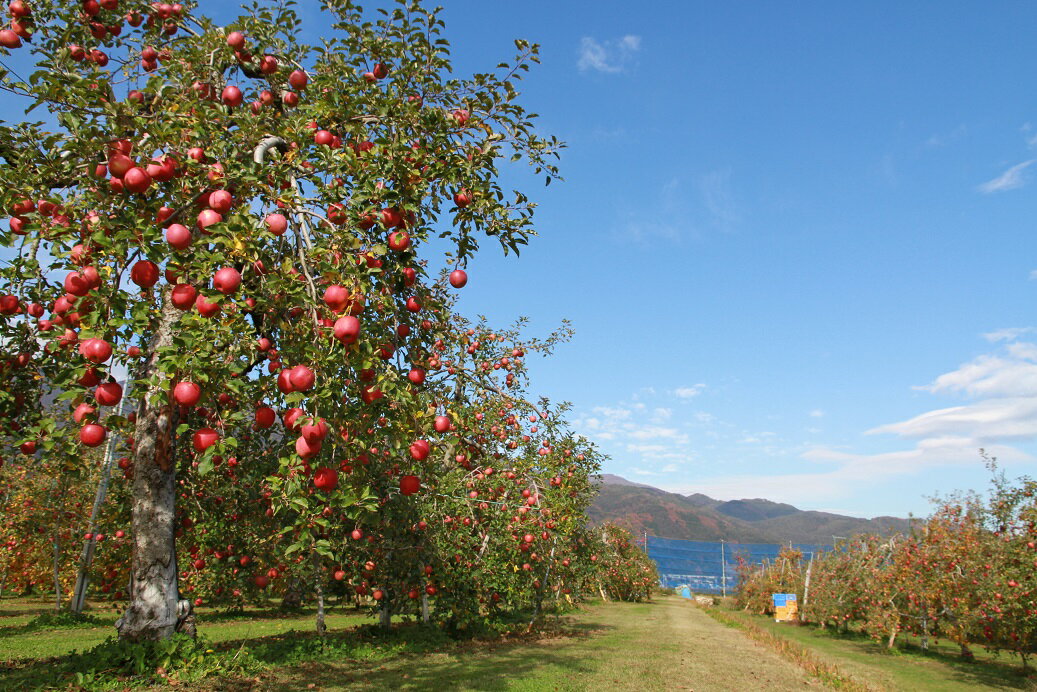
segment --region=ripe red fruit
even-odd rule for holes
[[[201,428],[194,433],[192,437],[192,444],[196,452],[201,453],[213,445],[218,441],[219,437],[218,433],[213,428]]]
[[[351,533],[352,539],[358,541],[362,539],[363,535],[362,531],[358,529],[354,529]]]
[[[116,382],[109,382],[98,385],[95,391],[95,399],[100,406],[114,406],[120,402],[123,394],[123,387]]]
[[[229,191],[223,190],[215,190],[208,197],[207,202],[210,208],[222,214],[226,213],[232,208],[233,202],[233,198]]]
[[[175,249],[180,250],[186,249],[190,245],[192,238],[190,230],[183,225],[174,223],[167,228],[165,235],[167,243]]]
[[[221,96],[221,99],[224,104],[230,107],[236,107],[241,105],[243,98],[241,90],[235,86],[228,86],[223,89]]]
[[[333,336],[344,344],[351,344],[357,340],[360,330],[360,322],[357,317],[349,316],[344,316],[335,321],[333,329]]]
[[[231,267],[224,267],[216,272],[214,278],[214,287],[220,292],[226,295],[234,294],[240,286],[241,282],[241,274],[235,269]]]
[[[108,360],[112,354],[112,347],[107,341],[97,338],[91,338],[82,342],[80,348],[82,355],[91,362],[99,364]]]
[[[372,598],[377,601],[381,601],[384,597],[384,592],[380,589],[375,589],[372,593]]]
[[[452,286],[457,289],[464,287],[467,283],[468,278],[466,272],[460,269],[456,269],[449,274],[449,281]]]
[[[304,459],[309,459],[315,456],[319,453],[322,444],[321,441],[311,442],[305,438],[300,436],[295,443],[295,449],[297,454]]]
[[[197,226],[204,231],[206,229],[211,226],[221,222],[223,219],[222,215],[218,212],[212,209],[204,209],[197,215]]]
[[[424,370],[418,368],[414,368],[409,371],[407,376],[410,381],[416,385],[420,385],[424,383],[426,378],[426,374]]]
[[[467,207],[472,201],[472,193],[466,189],[463,189],[454,194],[454,198],[455,205],[461,208]]]
[[[145,169],[134,166],[127,171],[123,177],[123,184],[128,191],[135,193],[143,193],[152,185],[152,178]]]
[[[286,217],[278,213],[270,213],[265,218],[265,222],[269,231],[275,235],[279,236],[284,234],[287,228],[287,221]]]
[[[414,441],[409,447],[409,452],[413,459],[420,461],[426,460],[431,450],[429,443],[426,440],[420,439]]]
[[[405,231],[395,231],[389,235],[388,242],[388,247],[394,251],[401,252],[407,250],[410,246],[410,237]]]
[[[73,419],[77,424],[82,422],[84,418],[95,413],[96,409],[88,404],[84,403],[80,403],[75,409],[73,413]]]
[[[399,484],[400,494],[407,496],[412,495],[418,492],[421,486],[419,477],[413,475],[400,476]]]
[[[324,302],[335,312],[343,312],[350,301],[350,293],[345,287],[336,284],[328,287],[325,291],[323,297]]]
[[[255,412],[255,417],[256,427],[262,429],[270,428],[274,423],[276,419],[276,414],[273,408],[265,406],[259,406]]]
[[[264,74],[272,74],[276,72],[278,68],[278,63],[276,58],[271,55],[265,55],[260,62],[260,71]]]
[[[10,29],[2,29],[0,32],[0,46],[10,49],[18,48],[22,45],[21,41],[17,34]]]
[[[295,70],[290,74],[288,79],[289,83],[294,89],[301,90],[308,84],[308,76],[303,70]]]
[[[326,467],[320,467],[315,472],[313,478],[313,482],[316,488],[325,491],[330,491],[337,487],[338,479],[338,473],[333,469]]]
[[[188,310],[195,304],[197,296],[197,292],[195,288],[188,284],[177,284],[173,289],[171,295],[171,302],[178,310]]]
[[[292,368],[285,368],[278,374],[277,381],[278,389],[284,394],[288,394],[294,392],[295,388],[291,381]]]
[[[291,371],[289,377],[292,385],[296,391],[304,392],[309,390],[313,387],[315,380],[315,376],[312,370],[308,367],[304,365],[296,365]]]
[[[236,50],[242,50],[244,47],[246,42],[244,34],[239,31],[233,31],[227,35],[226,40],[228,45]]]
[[[442,433],[449,431],[450,427],[450,420],[448,416],[444,415],[436,416],[434,423],[434,427],[437,432]]]
[[[79,434],[80,441],[85,445],[89,447],[97,447],[103,442],[106,436],[106,431],[104,427],[95,423],[88,423],[81,428]]]
[[[409,297],[406,302],[406,309],[411,312],[415,313],[419,312],[422,308],[420,302],[414,297]]]
[[[195,306],[201,316],[206,317],[212,317],[221,311],[219,303],[211,302],[203,295],[198,294],[195,300]]]
[[[173,397],[176,402],[183,406],[193,406],[199,401],[201,393],[201,387],[195,383],[187,381],[181,381],[174,386],[173,391]]]
[[[140,260],[134,264],[131,270],[130,277],[132,282],[145,289],[149,289],[157,283],[160,275],[158,266],[154,263],[148,260]]]
[[[265,575],[256,575],[253,580],[253,581],[257,588],[261,589],[265,589],[269,584],[270,579]]]

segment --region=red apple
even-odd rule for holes
[[[95,399],[100,406],[113,406],[118,404],[121,400],[123,393],[123,387],[114,381],[100,384],[95,390]]]
[[[223,89],[221,96],[221,99],[224,104],[230,107],[236,107],[241,105],[243,98],[241,90],[235,86],[228,86]]]
[[[190,246],[192,238],[190,230],[183,225],[174,223],[169,226],[166,230],[165,236],[167,243],[175,249],[179,250],[183,250]]]
[[[225,267],[218,270],[215,274],[213,282],[214,286],[217,290],[225,295],[229,295],[235,293],[241,285],[241,275],[237,270],[231,267]]]
[[[326,467],[320,467],[315,472],[313,478],[314,485],[320,490],[329,491],[334,490],[338,482],[338,473],[333,469]]]
[[[273,408],[265,406],[259,406],[255,412],[255,417],[256,427],[262,429],[270,428],[274,423],[276,419],[276,414]]]
[[[192,437],[192,445],[196,452],[200,453],[212,446],[219,440],[219,435],[213,428],[201,428],[194,433]]]
[[[195,288],[188,284],[178,284],[174,286],[171,295],[171,301],[175,308],[182,310],[188,310],[195,304],[197,296],[197,292]]]
[[[292,385],[296,391],[304,392],[309,390],[313,387],[315,380],[314,372],[308,367],[304,365],[297,365],[291,370],[290,379]]]
[[[335,321],[333,329],[333,334],[336,339],[346,344],[351,344],[357,340],[360,330],[360,322],[357,317],[349,316],[344,316]]]
[[[279,236],[284,234],[287,228],[287,220],[284,215],[277,213],[270,213],[265,218],[265,222],[269,231],[275,235]]]
[[[412,495],[418,492],[421,486],[419,477],[412,475],[405,475],[400,477],[399,484],[400,494],[407,496]]]
[[[103,442],[106,436],[106,429],[100,425],[93,423],[88,423],[80,429],[79,437],[81,442],[88,447],[97,447]]]
[[[181,381],[176,384],[173,389],[173,397],[176,402],[183,406],[193,406],[199,401],[201,394],[201,389],[198,384],[188,381]]]
[[[134,264],[131,270],[130,277],[132,282],[145,289],[149,289],[158,282],[160,274],[158,266],[154,263],[148,260],[140,260]]]
[[[460,269],[456,269],[449,274],[449,283],[455,288],[463,288],[467,283],[468,278],[465,271]]]

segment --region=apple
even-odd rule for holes
[[[148,260],[140,260],[135,263],[131,269],[130,277],[132,282],[144,289],[149,289],[157,283],[160,275],[158,266],[155,263]]]
[[[244,34],[239,31],[233,31],[226,36],[226,41],[229,46],[236,50],[242,50],[244,47],[246,42]]]
[[[278,374],[277,381],[278,389],[284,394],[289,394],[295,391],[295,388],[291,381],[292,368],[285,368]]]
[[[354,529],[351,533],[351,538],[357,541],[362,540],[363,536],[362,531],[358,529]]]
[[[88,423],[80,429],[79,436],[81,442],[88,447],[97,447],[105,440],[106,434],[105,428],[95,423]]]
[[[427,458],[431,450],[430,444],[426,440],[418,439],[413,442],[409,447],[409,452],[412,458],[417,461],[422,461]]]
[[[349,292],[345,287],[335,284],[328,287],[323,294],[323,300],[329,308],[336,312],[343,312],[349,303],[351,297]]]
[[[434,426],[436,432],[443,433],[449,431],[451,423],[449,417],[446,415],[439,415],[435,417]]]
[[[209,194],[207,202],[210,208],[221,214],[225,214],[232,208],[233,202],[233,198],[229,191],[223,190],[216,190]]]
[[[408,298],[406,302],[406,309],[411,312],[415,313],[419,312],[422,308],[421,304],[416,297],[412,297]]]
[[[405,475],[400,477],[399,484],[400,493],[405,496],[413,495],[419,491],[421,486],[419,476],[411,475]]]
[[[235,293],[241,285],[241,274],[235,269],[231,267],[225,267],[220,269],[215,273],[213,282],[214,286],[217,290],[225,295],[229,295]]]
[[[313,444],[321,442],[326,436],[328,432],[328,426],[322,417],[310,423],[302,424],[300,431],[302,436],[308,443]]]
[[[407,375],[408,379],[415,385],[420,385],[424,383],[426,378],[426,374],[425,371],[419,368],[412,368]]]
[[[457,207],[462,208],[467,207],[473,199],[470,191],[466,189],[462,189],[455,194],[453,199]]]
[[[265,218],[265,223],[269,231],[275,235],[280,236],[284,234],[287,228],[287,220],[285,216],[279,213],[270,213]]]
[[[304,365],[296,365],[291,371],[289,377],[294,390],[302,392],[308,391],[313,387],[315,380],[315,376],[313,371],[308,367]]]
[[[95,399],[100,406],[113,406],[118,404],[121,400],[123,393],[123,388],[115,381],[99,384],[95,390]]]
[[[195,306],[199,313],[204,317],[212,317],[220,312],[220,307],[219,303],[209,301],[204,295],[198,294],[195,301]]]
[[[303,71],[297,69],[290,73],[288,80],[289,84],[296,90],[302,90],[308,85],[308,75]]]
[[[261,590],[266,588],[269,584],[270,580],[268,576],[260,574],[261,575],[256,575],[253,579],[255,586]]]
[[[212,446],[219,440],[219,435],[213,428],[201,428],[194,433],[192,437],[192,445],[196,452],[200,453]]]
[[[351,344],[357,340],[360,330],[360,323],[359,319],[353,316],[344,316],[335,321],[333,329],[333,336],[344,344]]]
[[[256,427],[262,429],[270,428],[274,423],[276,419],[276,412],[271,407],[265,406],[259,406],[255,412],[255,419]]]
[[[10,29],[2,29],[0,32],[0,46],[10,49],[19,48],[22,44],[22,43],[18,35]]]
[[[466,272],[460,269],[456,269],[449,274],[449,283],[455,288],[463,288],[467,283],[468,278]]]
[[[98,364],[104,363],[112,356],[112,347],[105,339],[93,338],[83,341],[80,347],[81,352],[84,357],[91,362]]]
[[[338,473],[333,469],[326,467],[320,467],[315,472],[313,478],[314,486],[320,490],[329,492],[337,487],[338,479]]]
[[[197,226],[204,232],[209,227],[218,223],[222,222],[223,218],[220,213],[212,209],[204,209],[197,215]]]
[[[300,436],[295,443],[295,449],[297,454],[304,459],[309,459],[317,455],[320,451],[322,443],[319,439],[315,442],[310,442],[305,438]]]
[[[394,251],[401,252],[407,250],[410,246],[410,237],[405,231],[395,231],[389,235],[388,242],[388,247]]]
[[[241,105],[243,98],[241,90],[235,86],[226,86],[221,93],[221,99],[224,104],[230,107],[236,107]]]
[[[172,290],[171,295],[171,302],[177,309],[185,311],[190,309],[195,303],[198,296],[195,288],[188,284],[176,284]]]
[[[189,407],[194,405],[199,401],[201,394],[201,389],[198,384],[188,381],[181,381],[176,384],[173,389],[173,399],[180,405]]]
[[[166,230],[165,237],[168,244],[177,250],[183,250],[190,246],[192,238],[190,230],[181,224],[173,223]]]
[[[273,55],[265,55],[260,62],[260,71],[264,74],[269,75],[275,73],[278,68],[278,61]]]
[[[142,193],[148,190],[152,183],[152,177],[145,169],[134,166],[127,171],[123,177],[123,184],[128,191],[135,193]]]
[[[92,415],[97,411],[94,407],[86,403],[80,403],[74,410],[73,415],[73,419],[77,424],[82,422],[88,416]]]

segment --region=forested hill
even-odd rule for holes
[[[685,496],[629,481],[619,476],[603,474],[600,492],[588,513],[593,524],[612,520],[639,535],[645,531],[654,536],[695,540],[722,540],[745,543],[798,543],[831,544],[834,537],[847,537],[860,533],[876,533],[886,535],[909,530],[909,520],[887,516],[865,519],[824,512],[801,510],[791,505],[773,502],[765,499],[716,500],[698,493]]]

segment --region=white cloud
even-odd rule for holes
[[[1005,191],[1022,187],[1026,182],[1023,175],[1026,169],[1036,161],[1037,159],[1030,159],[1011,167],[999,176],[978,186],[978,190],[986,194]]]
[[[673,394],[679,398],[686,399],[692,398],[699,395],[707,386],[703,383],[698,383],[692,386],[680,387],[674,390]]]
[[[730,181],[731,177],[731,169],[726,169],[713,171],[701,177],[698,182],[699,191],[701,195],[703,204],[710,215],[714,224],[722,230],[730,230],[740,219],[740,213],[736,204]]]
[[[1015,341],[1021,336],[1037,331],[1034,327],[1019,327],[1015,328],[1006,328],[983,334],[983,338],[993,343],[1001,341]],[[1031,278],[1037,278],[1037,270],[1031,273]]]
[[[653,410],[653,420],[656,422],[664,422],[669,420],[672,416],[672,411],[670,408],[658,407]]]
[[[820,409],[814,409],[809,412],[808,416],[815,418],[820,418],[824,416],[825,412]]]
[[[617,40],[605,40],[600,42],[591,37],[582,37],[580,44],[580,49],[577,67],[582,72],[593,70],[604,73],[622,73],[633,60],[635,54],[640,50],[641,38],[635,35],[627,35]]]

